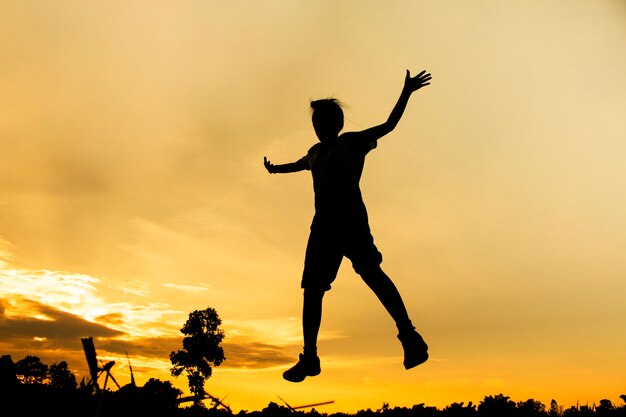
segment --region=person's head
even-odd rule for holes
[[[314,129],[318,137],[321,142],[336,139],[343,128],[344,122],[343,112],[339,101],[333,98],[311,101],[312,117],[312,121]]]

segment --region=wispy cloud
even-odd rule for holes
[[[88,305],[94,305],[93,302],[97,302],[93,310],[97,310],[99,302],[94,296],[97,284],[101,283],[99,279],[85,275],[43,270],[30,270],[13,268],[7,261],[0,263],[0,294],[6,295],[21,296],[56,306],[62,309],[77,311],[82,310],[80,315],[90,316],[89,311],[83,308]]]
[[[123,355],[127,352],[133,356],[140,356],[146,358],[158,358],[167,359],[172,351],[182,349],[182,335],[178,336],[150,337],[130,337],[114,338],[98,341],[98,348],[111,353]]]
[[[171,283],[166,283],[162,285],[167,288],[170,288],[178,290],[185,292],[192,292],[192,293],[196,292],[207,291],[211,288],[209,284],[204,284],[199,286],[195,285],[183,285]]]
[[[0,339],[16,344],[21,344],[27,341],[34,341],[45,342],[45,346],[49,348],[63,348],[74,347],[79,339],[86,336],[103,337],[121,336],[122,332],[101,324],[90,322],[79,316],[30,300],[22,298],[0,299]]]
[[[149,285],[143,282],[135,281],[130,282],[126,282],[119,285],[113,286],[113,288],[117,289],[126,294],[130,294],[136,296],[145,297],[151,293]]]
[[[223,364],[224,367],[237,368],[247,368],[256,369],[288,364],[294,360],[293,355],[290,354],[290,350],[283,346],[279,346],[255,342],[257,343],[244,343],[234,344],[224,343],[224,348],[226,360]]]
[[[285,345],[300,343],[302,337],[300,320],[294,317],[285,317],[287,318],[267,319],[253,319],[223,320],[224,326],[230,335],[243,343],[254,341],[265,341],[268,343],[274,343],[278,341]]]
[[[235,340],[245,343],[251,341],[262,341],[266,343],[284,346],[298,344],[302,343],[302,326],[300,317],[280,317],[273,319],[248,319],[224,320],[224,326]],[[321,329],[318,339],[320,341],[324,341],[340,339],[346,337],[343,333],[336,331]]]
[[[102,327],[110,328],[119,334],[149,337],[177,334],[178,329],[171,326],[166,318],[176,316],[184,317],[184,312],[170,308],[169,304],[162,302],[137,303],[119,300],[129,293],[147,294],[149,290],[147,286],[136,282],[120,288],[105,284],[102,279],[83,274],[71,273],[62,271],[40,270],[14,266],[10,245],[5,241],[0,241],[0,297],[6,301],[4,311],[5,317],[29,318],[41,321],[50,320],[45,314],[53,312],[65,313]]]
[[[169,353],[182,348],[182,335],[179,330],[187,313],[172,308],[168,303],[155,301],[141,304],[122,300],[127,294],[146,295],[151,292],[149,287],[137,281],[117,285],[89,275],[47,270],[39,270],[16,266],[12,254],[15,248],[7,241],[0,241],[0,346],[4,351],[22,354],[32,354],[25,346],[34,346],[42,357],[54,357],[61,352],[65,361],[71,357],[80,367],[85,365],[79,338],[90,336],[94,337],[98,354],[102,359],[123,360],[127,351],[137,371],[151,372],[168,366]],[[226,368],[261,369],[290,363],[293,359],[294,344],[301,344],[300,320],[292,317],[271,319],[231,319],[224,322],[227,339],[223,345],[227,359],[222,365]],[[164,283],[164,287],[177,291],[187,292],[210,291],[209,284],[191,285]],[[322,333],[320,339],[335,338],[339,335]]]
[[[15,250],[15,246],[0,237],[0,267],[10,261],[14,260],[13,251]]]

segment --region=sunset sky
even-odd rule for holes
[[[325,412],[421,404],[440,406],[502,393],[519,402],[530,398],[569,406],[608,398],[619,404],[626,389],[626,4],[621,0],[488,1],[457,0],[435,1],[136,1],[0,0],[0,352],[18,360],[33,353],[49,364],[66,359],[80,380],[88,371],[79,338],[93,335],[99,358],[118,361],[112,371],[119,383],[128,383],[127,350],[139,385],[156,376],[186,390],[186,379],[170,377],[168,352],[181,348],[180,329],[191,310],[214,307],[223,319],[226,359],[205,387],[236,410],[260,410],[279,395],[294,405],[335,399]],[[430,345],[431,361],[405,372],[395,326],[375,297],[345,260],[332,291],[326,296],[319,348],[323,374],[294,385],[280,377],[301,350],[301,272],[314,203],[310,173],[268,175],[262,165],[264,155],[276,163],[295,161],[315,143],[308,101],[331,96],[345,102],[346,130],[360,130],[385,121],[398,97],[406,68],[416,73],[425,68],[434,75],[431,85],[414,94],[398,127],[367,158],[361,185],[376,243],[384,256],[383,268],[399,287],[415,325]]]

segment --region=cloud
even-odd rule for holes
[[[13,265],[12,246],[4,240],[0,240],[0,297],[12,300],[11,309],[13,315],[25,314],[32,318],[31,312],[43,312],[43,307],[32,309],[33,303],[48,307],[59,312],[64,312],[92,323],[98,322],[109,328],[128,335],[152,337],[175,334],[178,330],[167,321],[165,317],[182,315],[182,311],[171,309],[170,304],[154,302],[143,304],[121,301],[127,294],[138,295],[146,295],[149,291],[148,285],[137,282],[128,283],[120,287],[104,283],[102,279],[83,274],[58,271],[31,269]],[[45,317],[40,314],[39,319],[44,321]]]
[[[187,285],[182,285],[170,283],[166,283],[162,285],[165,286],[163,287],[175,289],[186,292],[191,292],[208,291],[210,287],[207,283],[201,286]]]
[[[258,369],[287,364],[293,361],[293,356],[289,347],[257,342],[230,343],[225,341],[222,345],[227,359],[222,363],[221,367],[228,368],[235,368]],[[178,337],[132,338],[119,337],[102,339],[97,342],[98,352],[105,352],[116,355],[124,355],[127,351],[131,357],[140,357],[144,359],[155,359],[168,360],[170,352],[182,349],[182,335]]]
[[[15,249],[9,242],[0,239],[0,349],[16,356],[36,353],[45,361],[71,360],[77,372],[84,372],[84,358],[80,338],[93,336],[98,356],[103,359],[124,360],[127,352],[138,371],[152,372],[168,365],[170,352],[182,349],[182,337],[177,326],[163,319],[169,315],[183,315],[180,311],[171,309],[169,304],[155,302],[144,304],[120,301],[125,294],[144,295],[149,293],[149,287],[139,282],[132,282],[121,285],[108,285],[99,278],[61,271],[37,270],[15,266],[12,254]],[[261,369],[291,363],[290,344],[301,339],[299,320],[286,318],[267,320],[230,320],[226,326],[228,341],[222,345],[227,359],[222,366],[228,368]],[[209,284],[185,285],[166,283],[164,287],[185,292],[209,291]],[[263,342],[267,340],[282,340],[285,346]]]
[[[88,321],[81,317],[25,298],[2,298],[0,302],[0,338],[6,344],[21,345],[28,341],[40,341],[47,348],[75,348],[79,339],[86,336],[103,337],[113,337],[122,335],[124,333],[101,324]]]
[[[297,345],[302,343],[302,328],[301,319],[296,317],[279,317],[270,319],[232,319],[223,321],[225,330],[228,335],[246,342],[255,341],[260,341],[272,343],[276,341],[280,341],[280,345]],[[321,329],[318,337],[318,341],[326,341],[342,339],[347,336],[342,332],[334,330]]]
[[[109,313],[111,314],[107,314],[100,316],[96,317],[95,319],[97,322],[106,323],[114,325],[120,325],[124,323],[123,316],[121,313]]]
[[[145,297],[150,294],[150,287],[146,283],[135,281],[130,282],[126,282],[122,284],[113,287],[115,288],[123,292],[123,293],[141,297]]]
[[[244,343],[235,344],[223,343],[226,359],[222,366],[228,368],[248,368],[257,369],[270,367],[287,364],[293,362],[293,357],[287,347],[279,346],[256,342]]]
[[[153,358],[168,359],[171,352],[182,348],[182,336],[178,337],[166,336],[168,337],[138,338],[114,338],[104,339],[97,342],[97,347],[99,351],[105,351],[110,353],[124,355],[127,351],[130,356],[137,356],[145,358]]]
[[[0,267],[5,266],[8,261],[12,261],[14,259],[13,252],[15,250],[15,246],[8,241],[0,237]]]
[[[46,304],[53,304],[60,308],[67,309],[76,309],[93,301],[96,285],[100,284],[100,279],[85,275],[45,270],[37,270],[16,268],[4,261],[0,266],[0,294],[9,294],[26,297],[40,301],[46,300]]]
[[[108,327],[104,323],[117,321],[120,316],[113,314],[98,318],[102,323],[94,323],[77,316],[31,300],[21,299],[0,299],[0,337],[3,341],[3,347],[10,351],[21,351],[24,345],[32,346],[35,341],[38,351],[65,350],[80,351],[79,339],[90,336],[95,338],[99,357],[124,356],[127,352],[132,357],[139,358],[143,361],[154,359],[167,361],[171,352],[182,348],[182,336],[148,337],[130,337],[122,332]],[[293,360],[289,347],[259,342],[245,342],[241,343],[222,343],[227,360],[221,365],[225,368],[259,369],[287,364]],[[81,356],[80,352],[73,352],[73,356],[80,360]],[[18,311],[20,315],[14,315]]]

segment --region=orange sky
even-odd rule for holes
[[[440,406],[504,392],[518,402],[530,398],[567,405],[617,398],[626,392],[626,216],[626,24],[626,5],[621,1],[486,2],[474,1],[269,1],[105,2],[0,0],[0,345],[0,352],[17,360],[35,351],[48,363],[65,359],[81,377],[86,370],[79,337],[94,336],[100,357],[118,359],[113,373],[120,382],[129,381],[124,352],[128,350],[139,384],[154,376],[186,386],[169,376],[169,351],[180,348],[179,330],[191,310],[213,306],[224,319],[226,360],[206,385],[209,392],[226,395],[233,409],[261,409],[278,394],[294,404],[335,399],[325,412],[421,403]],[[404,371],[392,321],[346,261],[326,302],[319,346],[324,373],[299,385],[283,382],[281,374],[300,352],[301,269],[314,200],[309,173],[268,176],[262,165],[263,155],[278,163],[299,159],[316,140],[310,125],[308,100],[332,95],[346,103],[346,130],[359,130],[384,121],[399,94],[405,69],[431,71],[434,82],[413,97],[398,128],[367,157],[362,188],[376,242],[385,259],[383,267],[400,289],[414,322],[431,345],[431,361],[413,371]]]

